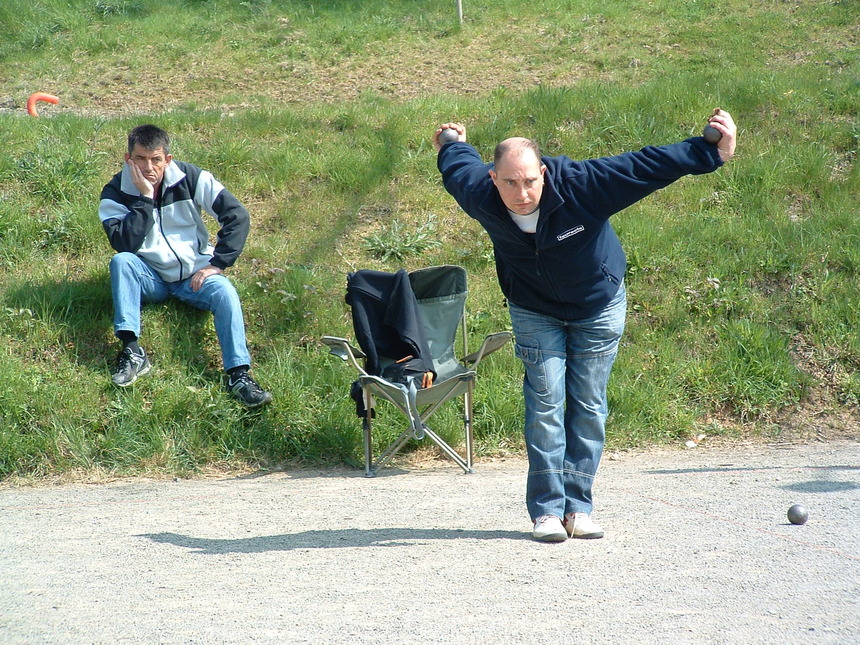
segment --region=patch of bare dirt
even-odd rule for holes
[[[402,102],[429,96],[473,97],[508,90],[518,93],[541,85],[551,87],[570,85],[587,76],[594,78],[597,72],[585,61],[570,60],[545,65],[515,50],[499,57],[490,42],[476,41],[461,44],[442,38],[413,42],[395,41],[371,44],[365,52],[343,55],[328,63],[300,57],[269,60],[264,57],[254,65],[237,69],[233,55],[213,45],[205,60],[196,58],[193,52],[180,66],[148,68],[146,85],[158,91],[142,91],[135,71],[126,66],[111,67],[103,62],[71,66],[61,62],[38,78],[28,77],[29,69],[0,71],[4,88],[0,96],[0,111],[26,113],[26,101],[31,92],[42,91],[60,96],[60,105],[37,104],[41,116],[67,112],[108,117],[162,113],[188,105],[227,113],[274,104],[346,103],[371,94]]]

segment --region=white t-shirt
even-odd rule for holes
[[[508,212],[512,219],[523,232],[535,234],[540,211],[539,208],[527,215],[520,215],[508,209]]]

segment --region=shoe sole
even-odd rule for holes
[[[564,534],[550,534],[542,536],[532,536],[535,541],[549,543],[557,543],[566,541],[568,537],[566,533]]]
[[[246,401],[235,391],[231,389],[228,382],[226,390],[229,394],[248,409],[254,409],[270,403],[273,399],[271,393],[266,393],[267,395],[261,401],[254,403],[250,403]]]
[[[243,402],[245,406],[249,409],[254,409],[260,407],[269,403],[273,400],[271,396],[257,403],[249,404]]]
[[[571,529],[571,523],[567,520],[563,521],[563,525],[570,539],[599,539],[604,537],[604,533],[602,530],[598,532],[588,533],[576,535],[574,533]]]
[[[131,385],[141,376],[148,374],[151,370],[151,364],[147,364],[144,368],[137,373],[131,380],[126,383],[119,383],[114,380],[113,383],[117,386],[122,388],[127,387]]]

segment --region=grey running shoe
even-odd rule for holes
[[[260,387],[246,371],[235,375],[231,375],[227,383],[227,388],[233,395],[236,398],[249,408],[257,407],[269,403],[272,399],[272,395]]]
[[[568,534],[571,538],[584,539],[596,539],[604,537],[603,529],[595,522],[590,517],[588,513],[569,513],[564,516],[564,526]]]
[[[538,518],[534,523],[533,534],[533,538],[538,541],[547,542],[562,542],[566,540],[568,535],[559,518],[553,515],[545,515]]]
[[[152,368],[145,351],[142,347],[139,355],[127,347],[120,352],[117,363],[117,366],[112,376],[112,380],[114,384],[120,387],[127,387],[134,383],[138,377],[147,374]]]

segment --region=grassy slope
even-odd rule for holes
[[[536,137],[549,153],[588,158],[695,135],[713,105],[731,110],[742,128],[738,159],[715,175],[685,179],[614,218],[630,260],[631,319],[611,388],[610,446],[621,447],[704,433],[731,433],[743,422],[765,431],[808,410],[839,416],[853,410],[860,394],[857,296],[860,109],[857,45],[860,10],[851,2],[708,2],[594,3],[541,0],[522,16],[519,2],[465,2],[466,24],[456,27],[450,1],[338,2],[96,0],[12,2],[0,6],[0,146],[0,334],[5,360],[0,376],[0,473],[45,473],[78,468],[185,471],[225,461],[358,460],[361,439],[345,393],[352,375],[324,354],[314,339],[325,333],[351,334],[343,296],[344,273],[358,267],[390,269],[456,261],[470,269],[472,336],[507,327],[485,236],[456,209],[439,184],[429,137],[438,122],[454,118],[468,124],[470,140],[487,156],[498,139],[514,133]],[[242,260],[231,272],[244,299],[257,377],[278,396],[271,408],[251,415],[235,408],[220,390],[218,347],[208,317],[171,305],[149,307],[145,313],[146,345],[156,360],[156,375],[121,393],[106,384],[114,350],[106,263],[110,252],[95,216],[97,192],[119,165],[125,131],[144,118],[175,133],[177,156],[210,168],[251,208],[255,228]],[[505,352],[485,364],[476,413],[479,452],[519,447],[519,365]],[[443,243],[420,254],[383,262],[363,248],[365,237],[389,240],[396,224],[428,224]],[[26,97],[36,89],[58,94],[62,104],[41,107],[42,119],[23,116]],[[438,426],[457,426],[453,412],[444,414]]]

